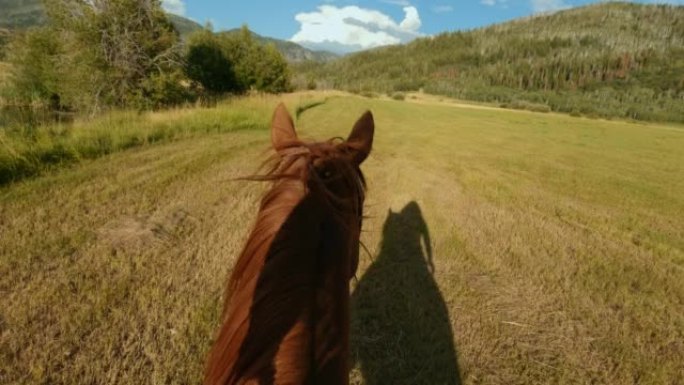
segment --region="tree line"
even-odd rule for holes
[[[47,105],[54,109],[66,109],[84,113],[92,113],[111,108],[155,109],[228,93],[237,94],[252,90],[276,93],[291,90],[289,65],[275,47],[257,42],[245,26],[239,34],[217,34],[212,32],[210,26],[192,34],[184,42],[161,7],[160,0],[45,0],[44,4],[48,22],[45,26],[31,28],[24,32],[14,34],[6,52],[6,60],[10,62],[10,97],[20,103]]]

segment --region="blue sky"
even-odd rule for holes
[[[185,16],[203,24],[209,20],[216,30],[231,29],[246,24],[254,31],[262,35],[297,42],[312,49],[324,49],[345,53],[389,44],[404,43],[421,36],[431,35],[446,31],[470,29],[537,13],[557,10],[597,2],[593,0],[366,0],[259,0],[237,1],[215,0],[161,0],[168,11]],[[684,5],[684,0],[668,0],[672,4]],[[644,0],[650,3],[658,1]]]

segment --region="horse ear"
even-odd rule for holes
[[[372,113],[370,111],[366,111],[358,120],[355,124],[347,140],[347,142],[353,150],[353,159],[357,164],[361,164],[368,156],[371,150],[374,136],[374,121]]]
[[[285,103],[281,103],[277,106],[273,116],[271,126],[271,137],[273,146],[276,151],[278,151],[284,148],[289,144],[297,140],[297,136],[294,128],[294,124],[292,118],[284,104]]]

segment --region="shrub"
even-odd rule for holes
[[[37,102],[49,104],[52,99],[53,103],[59,105],[60,81],[60,76],[58,68],[58,57],[62,48],[58,39],[49,28],[33,28],[22,34],[17,33],[9,48],[10,78],[13,95],[23,103],[30,104]]]
[[[535,112],[541,112],[545,113],[551,111],[551,109],[548,105],[544,104],[534,103],[523,100],[515,100],[511,102],[502,104],[509,108],[516,109],[527,110]]]

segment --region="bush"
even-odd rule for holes
[[[395,100],[401,101],[405,100],[405,94],[397,92],[393,94],[392,94],[391,98]]]
[[[138,95],[139,97],[135,106],[139,109],[159,109],[165,107],[173,106],[192,101],[196,99],[196,93],[185,84],[185,75],[179,70],[167,73],[154,74],[143,82],[142,87]]]

